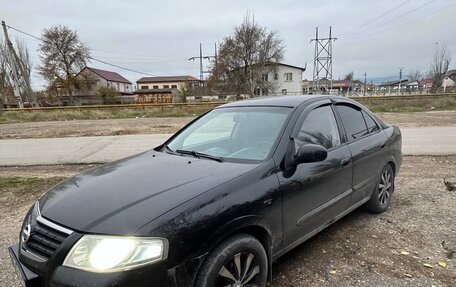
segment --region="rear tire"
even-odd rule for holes
[[[383,169],[377,182],[374,190],[369,201],[367,202],[365,206],[368,211],[379,214],[389,209],[392,195],[394,191],[395,181],[395,177],[394,172],[391,166],[388,163]]]
[[[195,282],[195,287],[243,286],[251,286],[264,287],[266,286],[268,270],[268,262],[265,250],[260,242],[252,236],[247,234],[238,234],[224,241],[213,250],[204,261],[201,267]]]

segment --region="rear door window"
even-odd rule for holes
[[[368,132],[371,133],[375,132],[379,130],[379,128],[375,121],[373,120],[371,116],[364,111],[362,111],[362,113],[366,122],[367,128],[368,128]]]
[[[346,105],[336,105],[337,109],[339,113],[344,127],[347,135],[348,141],[352,141],[357,139],[369,133],[367,126],[362,113],[361,109]]]

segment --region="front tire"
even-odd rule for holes
[[[395,177],[394,172],[391,166],[388,163],[383,169],[372,194],[370,200],[366,204],[366,209],[371,212],[376,213],[381,213],[385,211],[389,208],[393,191],[394,191]]]
[[[253,286],[258,287],[262,287],[266,286],[268,270],[268,262],[266,252],[262,245],[257,239],[250,235],[244,234],[238,234],[226,240],[216,247],[207,257],[201,267],[195,283],[195,287],[248,287]]]

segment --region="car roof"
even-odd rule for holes
[[[329,99],[328,95],[294,95],[290,96],[280,96],[260,97],[238,101],[233,102],[225,104],[218,108],[229,107],[255,106],[268,106],[291,107],[296,107],[307,101],[318,99]]]

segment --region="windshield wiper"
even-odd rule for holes
[[[214,160],[219,162],[223,162],[223,158],[199,152],[191,150],[183,150],[179,149],[175,151],[178,152],[176,153],[191,155],[197,158],[205,158]]]
[[[166,152],[171,153],[169,154],[174,154],[177,153],[168,146],[169,145],[164,145],[163,147],[165,148]]]

